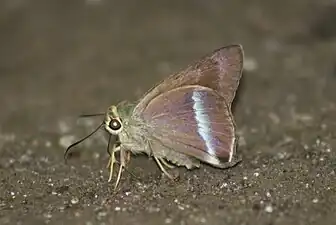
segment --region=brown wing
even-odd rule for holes
[[[243,50],[241,45],[231,45],[219,49],[210,54],[205,56],[182,71],[172,75],[162,81],[159,85],[155,86],[148,92],[145,95],[137,105],[134,111],[135,114],[140,114],[146,107],[152,99],[164,92],[186,85],[197,85],[207,87],[217,92],[224,98],[227,105],[231,108],[231,104],[234,98],[236,90],[237,90],[242,73],[243,67],[243,58],[244,60]]]
[[[159,141],[163,145],[175,151],[198,159],[221,168],[223,162],[230,162],[234,153],[235,147],[235,129],[230,110],[218,93],[209,88],[195,85],[188,85],[168,91],[158,96],[151,101],[143,112],[142,116],[146,123],[151,128],[152,134],[152,140],[155,142]],[[155,149],[153,149],[154,154],[155,156]]]

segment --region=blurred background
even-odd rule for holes
[[[79,0],[1,0],[0,5],[0,168],[1,175],[0,224],[36,224],[41,223],[62,224],[205,224],[329,224],[334,224],[336,207],[334,194],[335,158],[332,149],[335,145],[336,75],[336,5],[334,0],[310,0],[284,1],[266,0],[253,1],[193,0],[177,1],[149,0],[145,1]],[[245,159],[243,165],[229,175],[208,167],[197,171],[183,171],[185,178],[177,185],[167,185],[161,178],[155,164],[145,157],[134,161],[141,173],[138,184],[126,174],[119,194],[111,195],[113,186],[107,183],[105,144],[99,137],[77,149],[84,156],[72,162],[72,167],[64,165],[62,153],[67,145],[88,132],[100,121],[94,119],[78,124],[77,115],[84,113],[104,112],[108,106],[123,100],[134,101],[156,83],[171,73],[176,72],[213,50],[233,43],[243,44],[245,52],[245,71],[234,111],[240,137],[240,151]]]

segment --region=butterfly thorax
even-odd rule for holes
[[[119,138],[121,145],[122,148],[136,154],[137,153],[145,153],[149,155],[151,155],[151,153],[150,149],[148,145],[148,141],[146,137],[148,136],[148,130],[144,127],[142,125],[142,121],[137,118],[130,117],[129,120],[125,121],[123,124],[124,128],[119,134]]]
[[[148,125],[143,121],[143,119],[133,113],[134,108],[133,104],[123,102],[117,106],[113,106],[109,107],[106,114],[105,123],[105,128],[110,134],[118,136],[121,144],[121,148],[127,151],[130,151],[134,153],[145,153],[150,155],[150,149],[148,145],[148,141],[146,137],[148,137],[149,129]]]

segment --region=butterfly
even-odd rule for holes
[[[237,141],[236,128],[231,108],[242,76],[244,56],[243,46],[239,45],[229,45],[216,50],[188,66],[183,70],[169,76],[149,90],[144,96],[134,103],[124,102],[110,106],[104,114],[105,119],[97,129],[85,138],[69,146],[64,154],[72,147],[90,136],[102,127],[110,134],[109,145],[113,136],[116,140],[108,150],[110,157],[108,165],[110,170],[109,181],[111,181],[115,163],[119,162],[119,169],[115,185],[117,187],[123,170],[130,160],[131,154],[145,153],[154,159],[162,172],[171,179],[176,178],[167,170],[176,166],[184,166],[189,169],[200,167],[201,163],[206,163],[222,169],[234,166],[241,160],[235,156]],[[119,152],[119,161],[116,160],[116,152]]]

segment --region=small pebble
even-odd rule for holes
[[[267,205],[265,208],[265,211],[268,213],[272,213],[273,211],[273,207],[271,205]]]
[[[172,223],[172,219],[170,218],[166,218],[165,221],[166,224],[168,224]]]
[[[252,72],[258,69],[258,65],[257,61],[253,58],[250,58],[246,57],[244,63],[244,70],[249,71],[247,72]]]
[[[220,188],[223,188],[228,186],[228,184],[227,183],[223,183]]]
[[[76,205],[74,204],[78,204],[79,200],[77,197],[75,197],[71,199],[71,204]]]
[[[102,211],[98,213],[98,217],[104,217],[108,214],[107,213],[106,211]]]
[[[48,213],[46,213],[45,212],[44,217],[49,219],[52,218],[52,214]]]
[[[45,146],[48,148],[52,146],[52,143],[50,141],[46,141]]]
[[[267,192],[266,195],[269,199],[271,196],[270,192]]]

